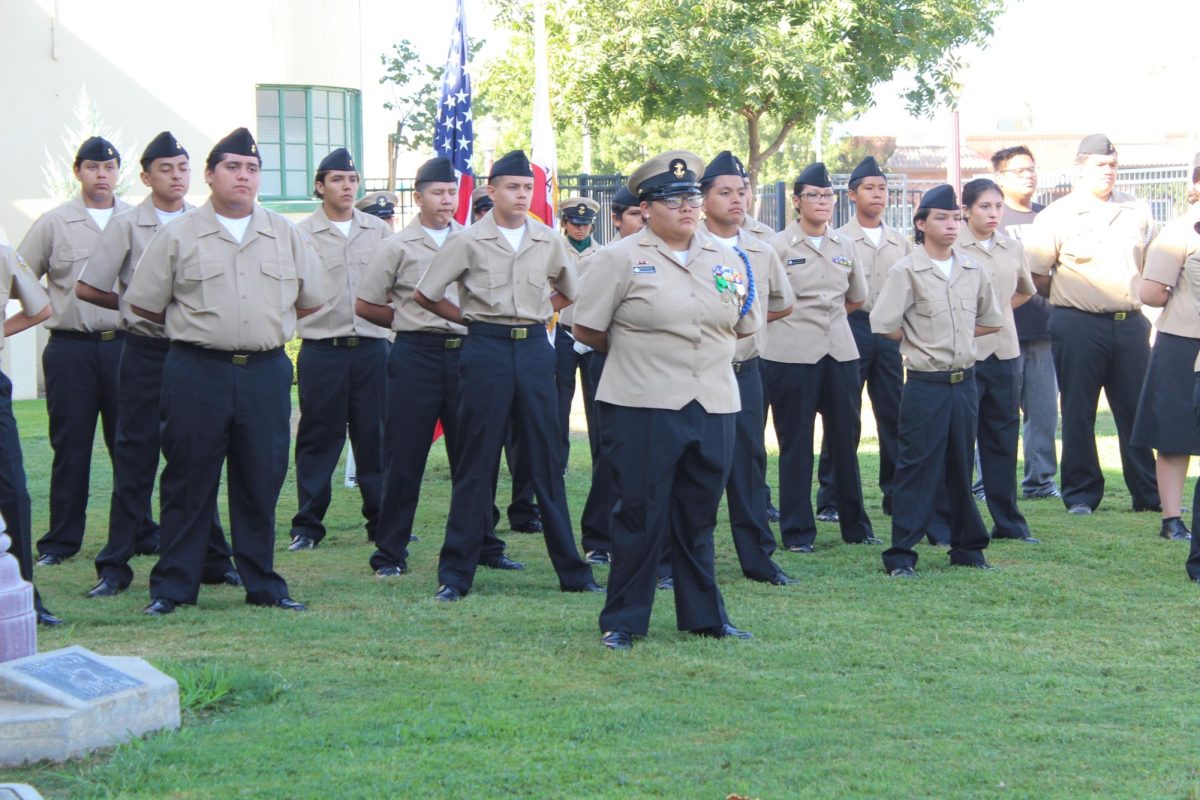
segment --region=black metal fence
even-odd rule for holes
[[[1161,224],[1181,215],[1186,209],[1185,197],[1190,176],[1189,168],[1182,166],[1151,169],[1123,169],[1119,171],[1116,188],[1147,201],[1156,220]],[[602,210],[598,217],[594,237],[601,244],[614,240],[615,234],[609,210],[614,192],[627,181],[627,176],[615,174],[604,175],[575,174],[558,176],[558,194],[560,200],[573,195],[588,197],[600,204]],[[907,234],[911,232],[913,214],[923,193],[939,181],[910,181],[905,174],[889,175],[889,201],[884,218],[889,225]],[[755,217],[776,230],[782,230],[793,216],[791,184],[780,181],[757,186]],[[1071,191],[1072,176],[1067,174],[1042,174],[1039,179],[1038,202],[1048,204]],[[836,197],[833,225],[837,227],[848,222],[854,212],[848,196],[848,174],[830,175]],[[413,178],[397,180],[396,193],[400,202],[396,210],[403,225],[418,213],[412,197]],[[385,179],[366,179],[364,189],[369,192],[387,188]]]

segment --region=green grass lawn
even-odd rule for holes
[[[87,538],[81,555],[60,567],[37,570],[47,605],[70,624],[39,634],[42,651],[78,643],[104,654],[142,656],[179,679],[187,695],[183,726],[79,761],[3,771],[0,780],[31,782],[49,798],[483,798],[723,798],[732,793],[755,798],[1199,798],[1200,695],[1195,683],[1198,590],[1183,577],[1187,544],[1159,540],[1157,514],[1133,514],[1118,470],[1111,420],[1104,414],[1102,450],[1110,492],[1094,517],[1069,517],[1057,500],[1022,504],[1041,547],[1003,541],[987,551],[996,572],[948,568],[945,552],[923,547],[919,581],[891,581],[882,573],[879,548],[841,545],[835,526],[821,525],[816,554],[776,556],[803,584],[779,589],[742,580],[724,519],[717,531],[718,572],[732,621],[756,634],[753,642],[704,641],[675,631],[671,597],[660,593],[649,637],[625,655],[598,646],[600,596],[561,594],[539,537],[502,532],[512,556],[529,564],[524,573],[481,571],[470,597],[449,607],[433,604],[436,559],[450,490],[448,469],[439,447],[428,470],[408,576],[387,582],[372,577],[355,491],[336,488],[329,537],[316,552],[284,552],[295,496],[290,477],[279,506],[277,567],[311,611],[301,615],[246,606],[238,589],[204,587],[199,605],[158,620],[141,616],[151,558],[135,559],[135,587],[113,600],[85,599],[94,578],[92,559],[104,543],[109,486],[107,459],[97,452]],[[50,456],[42,402],[17,403],[38,537],[45,530]],[[874,441],[864,443],[862,467],[875,530],[885,541],[890,533],[875,483]],[[577,520],[587,488],[587,441],[576,435],[567,486]]]

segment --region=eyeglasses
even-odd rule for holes
[[[699,194],[691,194],[687,195],[674,195],[658,198],[657,201],[662,203],[669,209],[679,209],[685,204],[691,208],[698,208],[702,206],[703,202],[703,197]]]
[[[1000,170],[1000,174],[1009,174],[1023,176],[1031,176],[1036,175],[1036,167],[1023,167],[1025,168],[1008,169]]]
[[[798,196],[804,199],[819,203],[833,202],[835,196],[833,192],[826,193],[806,192]]]

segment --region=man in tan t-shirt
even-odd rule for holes
[[[206,160],[205,179],[213,190],[208,203],[158,231],[146,247],[126,295],[133,312],[164,325],[171,344],[163,370],[161,433],[166,464],[161,478],[162,528],[170,533],[150,577],[151,602],[143,612],[154,617],[173,613],[177,605],[196,603],[211,520],[211,508],[221,483],[222,465],[227,463],[231,539],[236,563],[245,587],[247,603],[301,611],[306,608],[289,597],[287,583],[274,571],[275,509],[286,474],[290,435],[292,367],[283,347],[293,334],[297,319],[315,312],[333,293],[319,259],[305,235],[283,217],[256,204],[262,162],[250,131],[240,127],[217,143]]]
[[[43,214],[30,229],[16,250],[36,277],[46,277],[52,316],[45,323],[51,334],[42,356],[50,442],[54,454],[49,488],[50,528],[37,543],[39,566],[54,566],[79,552],[85,532],[87,503],[90,493],[90,468],[97,418],[101,420],[104,442],[112,458],[116,430],[118,370],[123,338],[118,312],[76,300],[75,284],[99,236],[112,217],[132,207],[115,196],[121,157],[110,141],[92,136],[79,147],[74,163],[74,177],[81,183],[79,196]]]
[[[1158,229],[1146,203],[1114,189],[1118,162],[1116,149],[1104,134],[1094,134],[1082,139],[1077,152],[1079,181],[1072,192],[1041,211],[1024,238],[1035,282],[1055,308],[1049,327],[1061,396],[1062,442],[1060,488],[1064,505],[1071,514],[1091,514],[1103,500],[1105,480],[1098,458],[1095,436],[1096,411],[1101,389],[1105,392],[1117,429],[1124,480],[1131,494],[1133,511],[1161,511],[1155,476],[1155,458],[1150,448],[1134,446],[1130,440],[1140,389],[1150,357],[1149,322],[1141,312],[1138,285],[1146,249]]]

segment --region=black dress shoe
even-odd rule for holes
[[[517,533],[525,533],[534,534],[543,532],[543,525],[540,519],[535,519],[528,522],[514,525],[510,525],[510,531]]]
[[[168,615],[174,612],[177,604],[172,600],[165,598],[152,598],[152,600],[142,611],[143,614],[151,616],[163,616]]]
[[[398,577],[407,574],[408,571],[405,565],[389,565],[375,569],[375,577],[388,578]]]
[[[42,556],[34,563],[38,566],[52,566],[61,565],[64,561],[64,559],[54,554],[48,553]]]
[[[833,523],[839,522],[839,517],[838,510],[834,507],[826,507],[819,509],[815,519],[822,522]]]
[[[1013,540],[1029,544],[1040,544],[1040,540],[1031,536],[1012,536],[997,534],[995,534],[991,537],[995,540]]]
[[[448,603],[460,600],[464,596],[458,590],[451,586],[447,585],[441,585],[438,589],[434,596],[434,601]]]
[[[284,610],[301,612],[307,610],[306,605],[287,597],[276,600],[272,605],[272,607]]]
[[[575,593],[605,593],[606,589],[594,581],[591,581],[579,587],[560,587],[562,592]]]
[[[893,578],[913,578],[917,577],[914,568],[910,566],[900,566],[889,571],[889,576]]]
[[[243,587],[243,582],[239,574],[236,570],[229,570],[222,575],[222,584],[234,587]]]
[[[778,586],[784,586],[798,584],[802,581],[788,575],[784,572],[780,571],[767,581],[765,581],[771,585]]]
[[[515,561],[503,555],[481,562],[484,566],[491,569],[506,570],[522,570],[526,567],[523,563]]]
[[[986,561],[976,562],[954,562],[952,561],[950,566],[963,567],[984,570],[993,570],[996,568]]]
[[[872,535],[860,540],[848,543],[850,544],[877,545],[881,545],[883,541]]]
[[[603,633],[600,642],[605,647],[614,650],[630,650],[632,647],[632,636],[628,633],[621,631],[609,631]]]
[[[789,546],[786,548],[789,552],[805,554],[813,553],[815,549],[813,545],[809,544],[798,544]]]
[[[585,560],[589,565],[611,565],[611,557],[609,552],[602,550],[586,551]]]
[[[781,518],[780,512],[772,503],[768,502],[767,507],[767,515],[769,522],[775,523],[779,523]]]
[[[86,597],[93,598],[112,597],[120,593],[123,589],[116,580],[109,578],[103,578],[87,593]]]
[[[742,640],[748,640],[753,638],[753,635],[749,632],[738,629],[731,624],[725,623],[724,625],[692,631],[693,634],[708,638],[734,638]]]
[[[1191,541],[1192,535],[1180,517],[1163,518],[1160,529],[1160,537],[1168,540]]]
[[[674,583],[672,575],[662,578],[657,581],[656,589],[659,591],[673,591],[674,587]]]
[[[36,610],[36,621],[39,626],[46,627],[55,627],[63,625],[64,621],[43,608]]]
[[[1090,515],[1093,513],[1093,509],[1085,503],[1079,503],[1071,506],[1067,511],[1068,514],[1073,515]]]
[[[306,535],[300,534],[293,536],[290,544],[287,549],[290,552],[302,551],[315,549],[318,545],[317,541]]]

